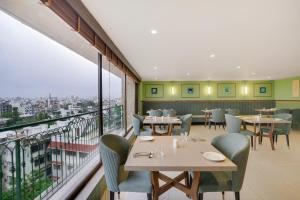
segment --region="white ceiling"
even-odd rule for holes
[[[94,16],[128,60],[144,80],[230,80],[249,80],[278,79],[300,75],[300,0],[190,0],[186,1],[180,0],[109,0],[81,0]],[[153,36],[150,29],[155,29],[159,32]],[[215,54],[215,58],[210,58],[210,54]],[[239,65],[242,69],[236,69]],[[252,75],[253,71],[257,75]],[[190,72],[190,76],[185,75]],[[155,65],[158,69],[154,70]]]
[[[96,49],[91,45],[80,35],[75,31],[74,32],[68,24],[67,24],[51,10],[48,8],[38,0],[28,0],[24,1],[16,0],[0,0],[0,11],[3,11],[8,14],[34,29],[65,46],[89,60],[97,64],[98,62],[97,57],[98,53]]]

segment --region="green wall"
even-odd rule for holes
[[[276,107],[281,108],[300,108],[300,97],[292,97],[292,80],[300,80],[300,76],[290,78],[278,80],[248,81],[193,81],[189,82],[185,81],[144,81],[140,84],[139,89],[139,100],[140,98],[139,106],[140,112],[142,107],[142,101],[172,101],[195,100],[276,100]],[[235,84],[235,96],[231,97],[223,97],[227,95],[220,95],[223,88],[219,85],[228,83],[230,85]],[[155,87],[158,89],[157,94],[151,94],[151,88]],[[259,91],[261,87],[266,87],[267,90],[266,93],[260,93]],[[247,86],[248,90],[248,94],[244,95],[244,87]],[[193,88],[192,94],[187,94],[188,88]],[[208,86],[211,87],[211,95],[208,95]]]
[[[274,82],[274,89],[275,95],[274,97],[276,101],[276,107],[281,108],[300,108],[300,97],[293,97],[292,94],[292,81],[295,80],[300,80],[300,76],[296,77],[294,77],[286,79],[276,80]]]
[[[140,100],[145,101],[160,101],[164,100],[168,101],[172,100],[176,101],[183,100],[247,100],[274,100],[274,81],[194,81],[190,82],[182,81],[146,81],[141,83],[140,88]],[[221,90],[224,84],[235,86],[235,92],[233,92],[233,96],[224,94]],[[259,94],[256,89],[260,86],[266,86],[267,91],[263,94]],[[151,88],[155,87],[158,89],[157,94],[151,94]],[[193,93],[189,95],[187,92],[187,88],[193,88]],[[244,94],[244,86],[246,86],[249,94]],[[211,87],[211,95],[208,95],[208,87]],[[172,89],[175,92],[172,95]]]

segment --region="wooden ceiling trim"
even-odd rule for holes
[[[108,58],[107,59],[126,74],[134,79],[133,80],[139,83],[140,79],[135,75],[128,66],[123,63],[116,53],[111,50],[108,46],[101,38],[93,29],[70,5],[66,0],[39,0],[52,10],[81,35],[97,49],[104,55]]]
[[[51,0],[45,1],[46,0],[42,1],[44,3],[67,23],[75,30],[78,31],[78,16],[71,6],[64,1],[60,0]]]
[[[95,35],[95,47],[104,55],[106,55],[106,45],[101,38],[97,35]]]
[[[95,33],[84,20],[80,17],[78,17],[78,32],[87,40],[93,45],[95,45]]]

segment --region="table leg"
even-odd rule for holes
[[[269,134],[269,138],[271,143],[271,146],[272,150],[275,150],[273,137],[273,133],[275,124],[273,123],[272,122],[271,127]]]
[[[152,135],[156,135],[155,129],[155,125],[153,124],[151,124],[152,130],[153,131]]]
[[[256,149],[256,135],[257,137],[256,128],[256,124],[254,124],[254,147],[253,147],[255,151]]]
[[[174,125],[173,124],[169,124],[169,128],[168,133],[169,136],[172,136],[172,131],[174,127]]]
[[[158,200],[159,196],[159,172],[157,171],[152,171],[151,174],[152,179],[153,191],[153,200]]]
[[[197,200],[198,198],[198,192],[200,181],[200,172],[198,171],[196,172],[194,172],[194,176],[191,187],[191,199],[193,200]]]
[[[205,120],[205,128],[207,125],[208,119],[207,114],[206,112],[204,116]]]

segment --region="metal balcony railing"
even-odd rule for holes
[[[39,122],[0,129],[0,200],[15,199],[19,200],[36,199],[42,199],[50,196],[56,192],[62,186],[88,162],[96,156],[99,156],[99,117],[96,111],[78,115]],[[123,127],[123,106],[117,106],[110,108],[103,109],[103,119],[104,133],[111,133],[115,130],[121,130]]]

